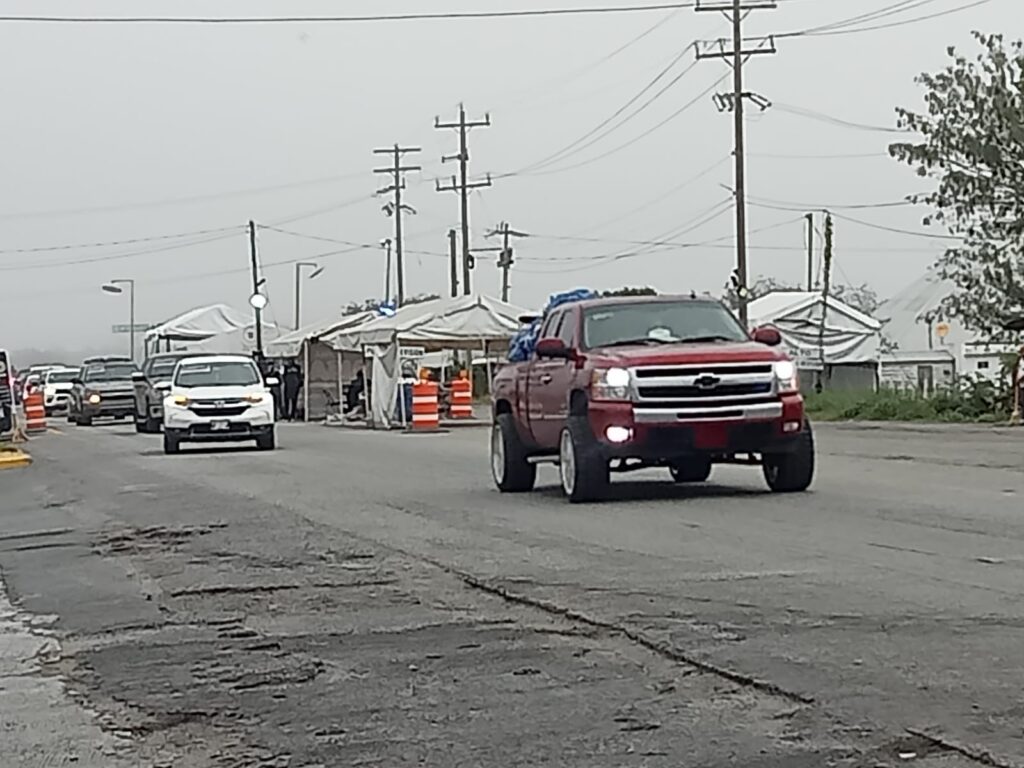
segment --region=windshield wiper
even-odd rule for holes
[[[604,347],[615,347],[637,345],[657,344],[658,345],[679,343],[673,339],[670,340],[645,337],[638,339],[629,339],[612,342],[602,345]]]
[[[681,339],[678,343],[694,343],[721,342],[733,342],[738,340],[730,337],[719,335],[706,335],[708,336],[690,337]]]

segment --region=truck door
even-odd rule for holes
[[[558,446],[559,436],[568,419],[569,391],[575,371],[575,363],[564,359],[543,359],[534,361],[531,378],[537,388],[531,398],[532,407],[537,409],[539,418],[531,426],[536,443],[548,449]],[[572,306],[557,315],[548,332],[548,337],[559,337],[569,349],[576,349],[576,312]]]
[[[554,380],[551,372],[552,364],[559,361],[538,358],[535,352],[526,372],[526,415],[529,429],[535,443],[543,448],[552,447],[550,441],[545,439],[545,399],[548,395],[548,386]],[[555,311],[545,319],[538,334],[538,340],[555,336],[554,331],[560,322],[564,312]]]

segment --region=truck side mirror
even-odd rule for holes
[[[562,340],[558,338],[546,338],[538,341],[536,347],[536,353],[539,358],[562,359],[571,359],[572,353]]]
[[[752,337],[755,342],[769,346],[777,346],[781,344],[782,340],[781,334],[778,329],[772,326],[762,326],[755,329],[752,334]]]

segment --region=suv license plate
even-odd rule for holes
[[[227,431],[229,428],[229,422],[226,420],[216,420],[211,423],[211,431]]]

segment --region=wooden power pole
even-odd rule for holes
[[[485,115],[484,119],[472,121],[467,120],[464,106],[460,104],[458,121],[454,122],[442,122],[439,117],[435,119],[435,129],[457,129],[459,136],[459,153],[442,156],[442,162],[459,160],[459,175],[452,177],[450,183],[444,184],[438,181],[435,188],[439,192],[458,192],[460,200],[460,215],[462,238],[462,271],[463,293],[468,296],[471,292],[471,281],[470,272],[473,267],[473,259],[471,251],[469,211],[469,195],[472,190],[491,186],[492,182],[489,174],[485,180],[473,182],[469,181],[469,162],[468,135],[471,128],[478,127],[490,127],[490,115]]]
[[[807,223],[807,262],[806,266],[807,272],[807,291],[813,291],[814,242],[814,217],[813,213],[809,213],[805,216]]]
[[[486,233],[485,237],[502,236],[502,243],[501,247],[479,250],[488,250],[497,252],[499,256],[497,264],[502,271],[502,277],[501,298],[503,302],[509,302],[510,282],[510,271],[514,261],[514,254],[511,242],[511,238],[522,237],[528,237],[527,233],[521,232],[512,229],[507,221],[500,223],[498,227]]]
[[[818,331],[818,340],[819,362],[821,366],[816,385],[816,391],[820,393],[823,388],[823,382],[825,374],[825,354],[824,339],[826,331],[833,251],[833,223],[831,213],[825,212],[823,261],[822,308],[821,320]]]
[[[403,156],[409,153],[417,153],[422,150],[417,147],[404,147],[397,144],[390,148],[373,150],[375,154],[392,155],[392,166],[374,169],[374,173],[391,175],[391,184],[377,191],[377,195],[393,194],[393,201],[388,202],[383,208],[386,214],[394,217],[394,248],[396,267],[396,281],[397,295],[396,306],[402,306],[405,297],[404,268],[403,214],[408,213],[415,214],[415,209],[403,203],[402,193],[405,188],[404,173],[422,170],[420,165],[403,165]]]
[[[457,233],[455,229],[450,229],[448,233],[449,247],[450,279],[450,291],[453,298],[458,296],[459,290],[458,246],[457,237]]]
[[[731,65],[733,72],[733,89],[727,100],[733,113],[734,123],[735,195],[737,263],[736,272],[738,280],[739,316],[745,327],[748,323],[749,280],[747,252],[744,99],[750,99],[756,95],[745,92],[743,80],[743,66],[752,55],[775,53],[774,39],[770,37],[744,41],[742,30],[742,24],[747,15],[755,10],[776,8],[775,0],[696,0],[696,11],[718,11],[731,21],[732,28],[732,38],[697,43],[697,59],[716,58],[724,59]]]

